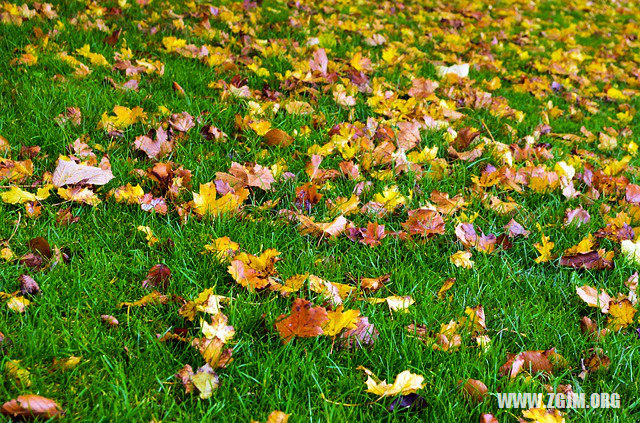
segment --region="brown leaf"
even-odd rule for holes
[[[613,268],[613,262],[611,259],[607,259],[603,252],[604,250],[593,251],[564,256],[560,258],[560,265],[570,267],[576,269],[609,269]]]
[[[114,46],[116,45],[122,32],[122,28],[116,28],[110,35],[104,38],[103,42],[113,47]]]
[[[18,279],[20,283],[20,291],[23,296],[30,295],[36,295],[40,293],[40,288],[36,281],[30,276],[26,274],[21,274]]]
[[[61,187],[65,185],[81,184],[100,185],[104,185],[114,178],[113,174],[110,169],[103,169],[99,167],[90,166],[79,164],[69,160],[61,159],[58,160],[58,164],[52,176],[52,183],[57,187]]]
[[[142,286],[145,288],[152,288],[161,287],[162,289],[166,289],[169,283],[171,276],[171,271],[166,265],[162,264],[155,264],[149,271],[145,280],[142,281]]]
[[[233,161],[228,173],[222,172],[216,172],[216,179],[227,183],[233,190],[237,191],[245,187],[256,187],[267,191],[271,189],[271,185],[275,180],[270,169],[257,164],[250,164],[242,165]]]
[[[459,389],[461,389],[466,396],[473,401],[478,403],[484,400],[488,394],[488,388],[482,381],[474,379],[467,379],[466,381],[460,380],[458,382]]]
[[[41,237],[37,237],[28,241],[27,245],[31,251],[37,254],[45,259],[51,259],[52,255],[52,251],[50,246],[48,242],[45,238]]]
[[[173,91],[180,96],[185,96],[186,93],[185,92],[183,88],[175,81],[173,81],[172,86]]]
[[[338,216],[333,222],[320,223],[316,223],[313,219],[301,214],[297,216],[301,225],[299,230],[303,234],[309,234],[320,237],[335,237],[341,234],[345,230],[348,220],[343,216]]]
[[[71,208],[65,208],[58,211],[56,217],[56,223],[60,226],[66,226],[70,224],[78,222],[80,220],[80,216],[73,216]]]
[[[63,412],[60,406],[55,401],[38,395],[29,394],[27,395],[22,395],[17,398],[4,403],[0,411],[3,415],[15,417],[28,418],[40,418],[49,419],[59,417]]]
[[[375,326],[369,322],[367,317],[362,316],[358,319],[356,328],[345,330],[340,336],[338,342],[341,347],[347,349],[356,348],[361,348],[367,346],[371,346],[378,339],[379,333]]]
[[[408,218],[406,222],[402,223],[402,225],[409,234],[414,235],[419,235],[427,238],[439,234],[441,235],[445,233],[445,224],[441,215],[437,212],[433,210],[422,208],[408,211]]]
[[[626,192],[625,196],[626,200],[630,203],[636,204],[640,204],[640,186],[635,184],[628,184],[626,187]]]
[[[386,274],[375,278],[360,278],[360,285],[361,289],[373,292],[375,292],[378,290],[390,281],[390,274]]]
[[[264,136],[264,142],[269,146],[274,146],[287,147],[293,143],[293,138],[284,131],[276,128],[271,128]]]
[[[192,367],[189,364],[185,364],[184,367],[174,374],[174,377],[180,380],[185,389],[186,394],[193,392],[194,386],[192,382],[191,383],[191,378],[194,374]]]
[[[154,131],[150,131],[148,134],[139,136],[134,140],[134,147],[139,150],[143,151],[150,159],[158,159],[172,152],[174,147],[174,142],[170,138],[168,133],[160,126]]]
[[[320,306],[312,307],[310,302],[301,298],[297,298],[292,305],[291,313],[288,315],[280,315],[276,321],[275,326],[283,339],[283,343],[289,343],[295,336],[304,337],[315,337],[323,334],[322,326],[328,319],[328,315],[326,309]]]
[[[514,238],[518,236],[522,236],[526,238],[529,236],[530,232],[528,231],[521,225],[512,218],[505,226],[504,229],[507,230],[507,234],[510,238]]]
[[[456,138],[453,143],[453,147],[457,150],[465,150],[478,135],[481,133],[470,127],[466,127],[459,130],[457,134]]]
[[[589,357],[583,360],[582,367],[583,369],[579,376],[584,379],[588,373],[606,372],[609,368],[611,364],[611,360],[604,352],[601,348],[592,348],[587,352],[590,354]]]
[[[583,334],[593,338],[597,340],[605,336],[609,331],[606,327],[599,331],[597,325],[591,318],[584,316],[580,321],[580,327]]]
[[[307,183],[303,185],[296,188],[296,198],[294,203],[297,209],[309,212],[311,211],[311,207],[319,202],[323,195],[317,192],[317,186],[312,183]]]
[[[176,130],[182,132],[186,132],[190,129],[195,126],[193,118],[190,114],[185,111],[185,112],[173,114],[169,121],[170,126]]]
[[[526,371],[532,374],[539,373],[552,373],[555,367],[564,364],[564,358],[555,352],[554,348],[547,350],[525,351],[519,354],[507,354],[507,361],[499,370],[499,374],[513,378],[522,371]]]
[[[217,337],[210,339],[204,338],[195,338],[192,342],[192,346],[196,348],[209,365],[213,368],[226,367],[232,360],[232,348],[224,348],[224,341]]]

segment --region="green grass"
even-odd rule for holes
[[[38,273],[14,260],[0,263],[0,292],[16,292],[19,274],[32,274],[43,291],[21,315],[0,304],[0,331],[14,342],[0,348],[0,403],[31,392],[56,400],[66,411],[65,421],[264,421],[273,409],[291,414],[290,421],[477,421],[482,413],[494,413],[500,421],[516,421],[520,410],[499,410],[495,397],[473,405],[457,389],[458,379],[480,379],[491,392],[541,392],[542,384],[572,384],[574,392],[619,392],[623,408],[566,411],[567,421],[634,422],[640,413],[638,395],[640,348],[637,315],[632,325],[597,342],[580,333],[579,318],[587,315],[604,327],[607,318],[581,301],[574,289],[585,284],[605,289],[612,295],[629,292],[624,283],[638,267],[624,258],[617,242],[602,240],[599,247],[617,251],[613,270],[575,270],[560,266],[557,260],[537,265],[534,243],[540,242],[539,223],[554,243],[557,255],[605,225],[602,206],[611,206],[610,215],[631,209],[617,197],[605,194],[595,201],[565,199],[559,189],[547,194],[488,188],[486,194],[513,198],[521,207],[512,215],[501,215],[483,206],[471,183],[488,164],[501,165],[489,153],[471,162],[449,161],[450,176],[441,180],[404,174],[393,180],[403,194],[415,193],[409,204],[382,218],[356,214],[348,218],[359,226],[377,220],[391,231],[401,230],[408,211],[425,205],[432,190],[464,195],[478,232],[500,234],[512,216],[532,233],[529,238],[514,239],[512,249],[487,255],[473,251],[474,269],[456,268],[448,258],[462,248],[453,232],[459,215],[446,218],[446,234],[427,240],[401,240],[388,235],[375,249],[341,237],[327,241],[301,234],[296,226],[277,216],[279,208],[292,208],[296,187],[310,180],[304,172],[310,145],[328,143],[331,126],[350,120],[350,110],[336,104],[326,82],[307,85],[319,91],[318,98],[286,91],[274,74],[294,70],[312,54],[303,48],[309,38],[334,33],[338,44],[328,50],[329,59],[343,66],[357,49],[379,66],[369,73],[405,100],[413,77],[437,79],[434,64],[479,61],[484,50],[503,63],[503,69],[472,69],[470,76],[479,90],[483,81],[500,75],[503,86],[492,94],[504,97],[511,108],[525,113],[522,121],[501,117],[484,108],[460,107],[466,118],[451,127],[488,127],[496,141],[511,144],[506,125],[514,128],[522,139],[544,122],[542,114],[550,100],[566,114],[549,120],[554,133],[579,134],[582,125],[597,135],[607,127],[634,132],[611,153],[597,150],[598,141],[577,145],[604,157],[623,158],[628,141],[640,143],[638,117],[624,125],[616,117],[623,104],[638,109],[638,94],[625,101],[609,101],[596,96],[611,86],[638,90],[639,42],[633,38],[612,58],[605,33],[621,44],[626,24],[636,18],[637,8],[614,15],[614,7],[602,1],[587,11],[546,0],[537,7],[519,2],[522,15],[539,26],[499,18],[511,10],[511,1],[477,8],[487,14],[484,26],[464,13],[469,6],[457,1],[446,13],[465,22],[458,32],[473,42],[463,53],[454,53],[442,36],[453,29],[441,22],[445,7],[411,0],[396,15],[388,9],[397,2],[325,2],[328,9],[306,2],[315,12],[309,25],[292,26],[289,19],[304,21],[309,13],[272,0],[249,12],[227,1],[221,2],[261,39],[289,45],[282,54],[265,58],[252,48],[245,59],[260,58],[270,77],[255,75],[236,57],[237,72],[164,51],[162,37],[174,36],[195,44],[222,45],[227,33],[232,54],[241,55],[243,41],[227,21],[211,18],[211,39],[190,31],[200,22],[182,2],[153,1],[147,8],[131,1],[121,14],[101,17],[109,29],[124,28],[115,48],[101,42],[110,32],[75,29],[71,20],[87,13],[85,2],[56,2],[57,19],[34,18],[17,25],[0,22],[0,133],[12,146],[3,157],[17,159],[22,146],[40,145],[42,152],[33,160],[34,172],[21,186],[41,183],[44,172],[53,172],[58,155],[68,154],[67,145],[86,133],[89,145],[106,147],[116,179],[96,191],[103,202],[97,207],[67,203],[55,194],[42,202],[42,216],[28,219],[23,206],[0,203],[0,235],[18,258],[28,252],[27,241],[40,236],[71,251],[71,262]],[[273,192],[253,191],[247,203],[258,205],[280,198],[275,210],[258,211],[246,205],[246,218],[228,216],[181,219],[173,209],[164,217],[104,198],[109,189],[139,182],[148,193],[155,184],[132,173],[155,163],[133,150],[132,141],[149,127],[137,122],[112,143],[96,124],[117,105],[142,107],[154,119],[160,106],[203,118],[165,159],[191,170],[193,191],[233,163],[257,162],[267,167],[284,158],[297,180],[276,183]],[[206,243],[226,235],[252,255],[273,247],[282,253],[277,269],[282,278],[308,272],[334,282],[348,283],[348,275],[369,278],[391,273],[391,283],[373,296],[410,295],[416,300],[406,313],[392,313],[385,307],[351,297],[344,308],[358,308],[381,333],[371,348],[348,351],[336,349],[329,337],[298,339],[284,346],[272,323],[290,310],[292,300],[270,292],[253,293],[234,282],[224,265],[202,252]],[[158,343],[156,335],[187,326],[195,337],[200,324],[178,316],[179,303],[118,309],[119,302],[137,300],[149,292],[140,285],[151,266],[164,262],[174,274],[166,292],[191,300],[206,288],[235,299],[223,309],[236,333],[232,345],[234,362],[218,371],[221,383],[210,400],[187,394],[173,374],[188,363],[197,369],[205,363],[198,351],[184,343]],[[260,90],[266,84],[287,98],[309,101],[327,122],[314,128],[313,117],[280,112],[266,120],[289,133],[308,125],[312,131],[285,148],[267,148],[255,132],[236,130],[233,117],[248,115],[248,100],[220,97],[221,91],[207,87],[211,81],[229,81],[237,73],[248,78],[251,90]],[[137,58],[164,62],[164,75],[142,75],[138,92],[116,90],[102,80],[108,76],[120,84],[130,79],[109,67],[98,67],[79,57],[93,71],[86,78],[73,77],[73,68],[56,57],[60,50],[72,54],[86,43],[113,64],[113,54],[126,44]],[[434,332],[476,305],[483,305],[491,344],[484,353],[463,333],[463,347],[454,352],[434,351],[407,332],[407,324],[424,324]],[[604,63],[611,75],[598,79],[581,65],[580,76],[591,79],[589,84],[536,70],[514,52],[531,51],[532,60],[548,60],[553,51],[574,49],[568,40],[548,37],[551,28],[562,30],[573,23],[582,31],[577,45],[588,56]],[[424,376],[427,408],[417,413],[387,412],[391,399],[379,400],[367,393],[360,365],[390,382],[405,369]],[[509,353],[556,348],[571,367],[546,375],[511,380],[498,374]],[[555,92],[543,98],[515,91],[510,77],[521,74],[565,83],[578,94],[595,101],[600,110],[594,115]],[[370,47],[364,41],[374,24],[390,25],[378,31],[401,50],[413,47],[423,54],[389,64],[381,63],[384,46]],[[593,346],[601,348],[612,361],[608,371],[579,378],[581,360]],[[311,213],[320,222],[330,218],[324,199],[350,195],[357,182],[338,178]],[[562,226],[566,209],[581,205],[591,213],[591,222],[578,228]],[[352,121],[364,123],[371,117],[386,121],[365,103],[372,94],[358,93]],[[30,388],[5,375],[7,360],[17,360],[32,373]],[[444,130],[423,132],[420,146],[439,146],[439,158],[448,158]],[[553,163],[570,158],[572,147],[547,134],[536,142],[552,144]],[[206,142],[198,130],[203,124],[213,124],[229,135],[227,143]],[[82,124],[58,126],[53,120],[69,106],[82,111]],[[37,47],[38,62],[32,66],[10,64],[30,44]],[[53,359],[82,356],[79,366],[67,371],[51,371]],[[390,184],[362,173],[374,188],[360,198],[363,205]],[[79,223],[57,226],[56,212],[70,206]],[[157,34],[141,33],[137,22],[149,19],[157,11]],[[45,44],[34,36],[34,28],[52,32],[60,21],[65,26]],[[161,242],[150,247],[137,226],[149,226]],[[443,301],[435,296],[446,278],[458,279]],[[342,159],[338,153],[323,160],[322,169],[336,168]],[[174,28],[168,9],[184,16],[185,29]],[[101,322],[101,314],[115,315],[121,325],[111,329]],[[323,299],[305,287],[298,295],[320,305]],[[638,156],[622,174],[636,182]],[[347,19],[359,23],[359,32],[336,28]],[[183,98],[171,89],[175,80],[187,91]],[[570,106],[580,110],[585,118],[569,117]],[[516,45],[516,35],[527,33],[528,43]],[[504,31],[500,48],[489,44]],[[0,179],[1,192],[13,184]],[[119,8],[118,2],[104,2],[106,8]],[[64,75],[65,82],[53,82],[54,75]],[[442,99],[448,83],[440,80]],[[187,191],[179,201],[192,200]]]

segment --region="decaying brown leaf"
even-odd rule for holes
[[[41,418],[48,419],[60,417],[63,413],[62,408],[53,400],[38,395],[30,394],[18,396],[17,398],[4,403],[0,411],[3,415],[22,418]]]

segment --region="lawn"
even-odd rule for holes
[[[298,1],[192,2],[148,0],[36,2],[0,3],[0,358],[2,421],[18,416],[67,421],[331,421],[635,422],[640,418],[640,326],[636,293],[640,255],[639,107],[640,103],[640,8],[632,2],[560,2]],[[499,393],[586,394],[615,393],[621,398],[618,408],[499,407]]]

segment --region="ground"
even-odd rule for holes
[[[636,298],[640,209],[638,162],[640,63],[638,8],[634,3],[530,1],[473,2],[285,1],[242,2],[92,1],[0,4],[0,261],[0,402],[4,413],[62,415],[68,421],[284,421],[375,421],[491,421],[548,421],[631,422],[637,420],[640,347]],[[620,408],[536,410],[498,408],[498,392],[619,393]],[[396,399],[416,392],[424,400],[388,411]],[[24,404],[29,394],[43,397],[40,408]],[[481,386],[471,397],[462,386]],[[390,385],[402,373],[408,383]]]

